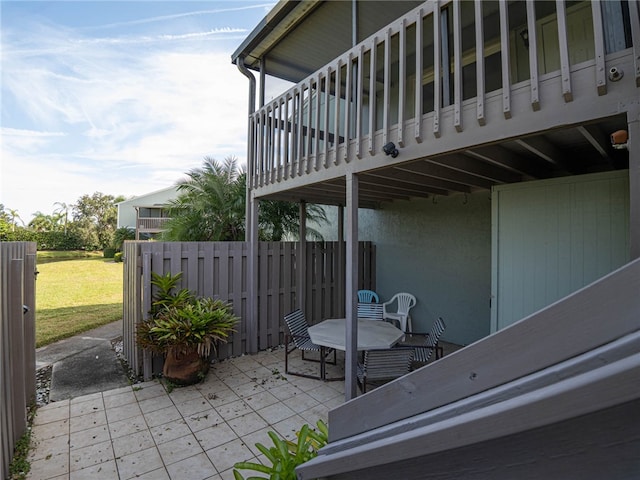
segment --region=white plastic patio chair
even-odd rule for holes
[[[411,318],[409,312],[412,307],[416,304],[416,298],[412,295],[405,292],[395,294],[388,302],[383,303],[383,319],[397,321],[401,330],[406,333],[412,331]],[[391,311],[390,308],[395,302],[397,306],[396,311]]]

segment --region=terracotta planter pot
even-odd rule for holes
[[[174,351],[170,351],[165,358],[163,369],[163,377],[177,385],[191,385],[200,382],[208,372],[209,368],[209,362],[198,355],[197,352],[183,353]]]

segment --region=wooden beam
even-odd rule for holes
[[[523,147],[540,158],[551,164],[573,173],[571,169],[567,165],[564,159],[565,155],[553,144],[542,137],[528,137],[515,140],[515,143]]]
[[[426,188],[430,189],[431,193],[441,195],[445,195],[450,191],[470,193],[472,189],[467,185],[448,180],[427,175],[417,175],[413,172],[400,169],[395,167],[387,170],[382,173],[373,172],[368,175],[380,176],[382,178],[390,178]],[[432,189],[439,189],[443,192],[439,193]]]
[[[528,175],[534,178],[550,178],[552,175],[552,171],[548,166],[541,164],[532,162],[514,152],[510,151],[503,147],[498,145],[491,145],[493,146],[480,147],[464,151],[465,154],[502,167],[509,169],[514,172]]]
[[[515,183],[522,180],[522,176],[511,171],[497,166],[480,161],[476,158],[469,157],[462,154],[455,153],[452,154],[429,158],[429,162],[447,167],[457,171],[466,173],[481,177],[496,183]]]
[[[432,163],[427,161],[421,161],[397,167],[397,169],[421,175],[425,175],[464,185],[477,187],[481,188],[490,189],[494,182],[489,181],[477,176]]]
[[[577,127],[577,129],[583,136],[598,152],[604,159],[606,159],[610,166],[615,165],[609,153],[611,146],[609,137],[596,125],[586,125]]]
[[[399,171],[390,172],[386,173],[376,172],[371,172],[361,176],[361,183],[366,178],[367,180],[371,179],[382,186],[387,185],[392,185],[403,189],[407,189],[411,192],[417,189],[426,193],[447,196],[453,188],[455,192],[470,193],[471,189],[469,187],[428,177],[413,175],[407,172]]]

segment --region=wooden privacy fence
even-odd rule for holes
[[[299,246],[297,242],[259,242],[257,269],[258,280],[257,305],[258,317],[256,322],[248,322],[248,264],[250,253],[248,242],[137,242],[129,241],[124,244],[123,352],[132,370],[147,379],[161,370],[163,358],[154,358],[137,347],[135,341],[136,325],[148,317],[152,295],[151,274],[183,273],[179,288],[188,288],[198,295],[229,301],[240,320],[229,342],[218,347],[217,356],[222,359],[246,353],[251,339],[255,339],[255,344],[261,350],[280,345],[284,337],[283,316],[296,308],[303,308],[310,323],[316,323],[326,318],[344,316],[345,268],[344,247],[338,242],[307,242],[302,286],[297,262]],[[375,246],[370,242],[359,242],[359,288],[375,289]],[[303,298],[305,305],[298,305]]]
[[[0,434],[1,439],[0,470],[3,479],[9,476],[9,467],[16,443],[26,430],[27,424],[27,406],[35,400],[36,387],[35,368],[35,285],[36,259],[36,242],[0,242]]]

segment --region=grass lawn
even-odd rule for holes
[[[69,252],[38,252],[37,267],[39,273],[36,284],[36,346],[40,347],[56,341],[117,320],[122,319],[123,275],[123,263],[114,263],[112,259],[104,259],[101,254],[80,258],[69,258]]]

